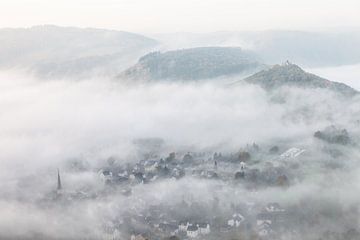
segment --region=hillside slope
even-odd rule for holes
[[[161,53],[159,52],[154,52],[144,56],[139,60],[137,64],[123,72],[120,77],[123,77],[133,79],[156,80],[172,79],[179,80],[193,80],[217,78],[218,77],[242,74],[250,74],[265,68],[266,66],[258,61],[258,58],[253,54],[238,48],[208,47],[201,48],[197,48],[178,50]]]
[[[337,82],[330,81],[310,73],[306,72],[298,66],[289,62],[285,62],[287,63],[280,65],[276,65],[269,69],[261,71],[251,76],[244,79],[244,81],[251,84],[255,84],[260,86],[266,90],[273,90],[284,86],[304,88],[318,88],[330,90],[347,96],[355,96],[359,92],[345,84]]]

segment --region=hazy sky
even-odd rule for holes
[[[34,25],[49,24],[107,28],[139,32],[175,32],[180,31],[203,32],[223,30],[253,30],[276,29],[313,30],[347,27],[351,28],[360,27],[360,0],[249,0],[114,0],[0,0],[0,27],[25,27]]]

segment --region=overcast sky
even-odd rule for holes
[[[26,27],[34,25],[50,24],[89,27],[107,28],[134,32],[153,33],[186,31],[191,32],[207,32],[225,30],[235,31],[244,30],[288,29],[295,30],[322,30],[360,27],[360,0],[242,0],[106,0],[0,0],[0,27]]]

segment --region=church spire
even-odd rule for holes
[[[58,170],[58,176],[57,185],[57,189],[58,191],[62,189],[61,180],[60,176],[60,172],[58,168],[57,172]]]

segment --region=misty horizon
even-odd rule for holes
[[[269,1],[265,0],[258,0],[254,1],[244,0],[239,1],[233,0],[220,1],[214,0],[203,2],[199,1],[195,2],[188,0],[169,3],[164,0],[157,0],[150,2],[141,0],[135,2],[126,0],[116,1],[109,0],[103,1],[96,0],[88,1],[72,1],[50,2],[42,0],[22,0],[10,1],[6,0],[1,2],[0,9],[5,9],[0,19],[3,23],[0,27],[27,27],[35,25],[50,24],[68,26],[91,27],[111,29],[142,33],[197,32],[231,31],[281,29],[294,30],[321,30],[334,28],[343,29],[347,27],[359,29],[358,2],[354,0],[346,0],[341,2],[320,0],[315,2],[307,0],[290,2],[282,0]],[[20,18],[15,13],[23,13]]]
[[[360,69],[360,4],[354,0],[335,1],[235,0],[184,1],[104,0],[83,1],[5,0],[0,3],[0,239],[9,240],[253,240],[360,240],[360,234]]]

